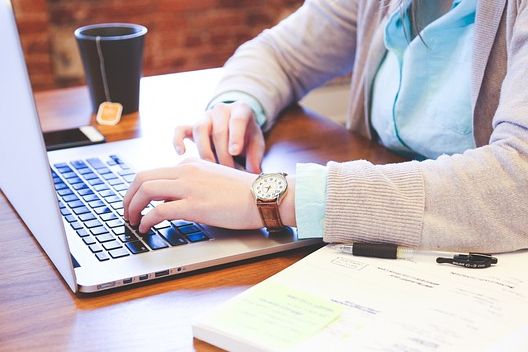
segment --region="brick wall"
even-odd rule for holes
[[[221,66],[240,44],[260,33],[264,29],[270,27],[299,7],[303,0],[270,0],[264,1],[246,0],[52,0],[13,0],[16,15],[22,42],[34,90],[42,90],[83,84],[83,73],[73,34],[74,29],[83,25],[104,22],[131,22],[145,25],[149,30],[146,40],[144,67],[144,75],[152,75]]]

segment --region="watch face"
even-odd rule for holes
[[[285,191],[287,187],[287,183],[285,177],[281,174],[267,174],[257,178],[253,186],[253,190],[256,197],[260,199],[267,200],[272,200],[276,199]]]

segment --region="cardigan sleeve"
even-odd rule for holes
[[[298,10],[271,29],[266,30],[254,39],[242,45],[226,63],[224,67],[224,75],[216,89],[215,96],[231,91],[242,91],[252,96],[261,103],[269,121],[264,129],[270,129],[273,120],[281,110],[289,104],[300,99],[311,89],[333,78],[350,72],[354,63],[354,57],[356,42],[356,26],[357,2],[348,0],[308,0]]]
[[[518,14],[507,46],[508,52],[507,73],[501,87],[499,104],[493,120],[493,131],[488,145],[450,156],[444,155],[435,160],[430,160],[378,166],[361,160],[345,163],[328,163],[327,202],[324,239],[329,242],[337,242],[358,240],[388,242],[431,249],[495,252],[510,251],[528,247],[528,92],[525,81],[528,76],[528,10],[525,5]]]

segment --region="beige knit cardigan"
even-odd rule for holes
[[[374,165],[366,161],[328,162],[327,193],[324,232],[324,240],[330,242],[370,241],[395,243],[421,248],[465,251],[470,250],[497,252],[528,248],[528,0],[479,0],[477,6],[472,63],[471,95],[473,110],[474,136],[477,148],[463,153],[420,162],[415,161],[388,165]],[[353,71],[346,127],[371,138],[368,107],[370,87],[377,68],[385,53],[382,30],[388,14],[396,8],[398,1],[355,0],[307,0],[299,10],[276,26],[240,47],[225,66],[225,75],[218,88],[217,94],[235,90],[247,92],[261,102],[269,119],[266,129],[270,128],[281,109],[305,95],[309,90],[336,76]]]

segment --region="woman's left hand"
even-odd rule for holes
[[[146,233],[155,225],[165,220],[183,219],[231,229],[254,229],[262,227],[262,222],[253,197],[250,190],[251,186],[257,175],[201,160],[185,160],[175,167],[155,169],[138,173],[130,187],[124,199],[124,217],[133,226],[139,225],[140,233]],[[152,201],[164,201],[142,217],[141,211]]]

